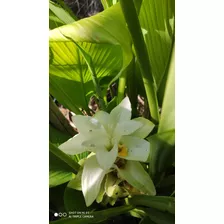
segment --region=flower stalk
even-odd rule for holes
[[[158,124],[159,120],[159,110],[157,97],[155,85],[151,70],[149,58],[145,42],[142,33],[138,17],[133,0],[120,0],[121,8],[123,12],[129,31],[131,35],[136,55],[139,65],[146,93],[148,102],[150,109],[151,118],[155,124]]]

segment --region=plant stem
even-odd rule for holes
[[[150,108],[150,112],[152,120],[157,124],[159,121],[159,117],[158,102],[156,92],[156,90],[153,78],[151,71],[149,58],[147,50],[142,33],[140,25],[135,7],[133,0],[120,0],[121,8],[123,12],[129,31],[131,35],[139,65],[142,76],[143,81],[147,97],[148,103]]]
[[[133,59],[129,65],[128,68],[128,76],[129,74],[127,81],[127,93],[129,97],[131,103],[132,109],[132,117],[136,117],[138,116],[137,105],[138,104],[137,95],[138,95],[136,81],[135,66],[136,65],[134,59],[133,57]]]
[[[98,96],[100,109],[104,110],[105,111],[106,111],[105,100],[104,102],[103,96],[98,80],[94,69],[94,73],[93,71],[92,76],[93,84],[94,84],[97,96]]]
[[[118,104],[123,100],[124,96],[125,89],[126,85],[126,77],[127,73],[126,75],[126,70],[125,70],[119,79],[118,90],[117,100],[117,104]]]

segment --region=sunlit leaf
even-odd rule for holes
[[[54,187],[58,185],[60,185],[69,181],[72,179],[72,174],[71,172],[67,172],[62,170],[55,170],[57,171],[50,170],[49,175],[49,187]]]
[[[174,8],[175,0],[143,0],[141,7],[139,16],[140,22],[142,28],[147,31],[145,37],[147,48],[152,69],[153,75],[156,81],[157,87],[159,87],[165,73],[166,66],[168,62],[174,36]]]
[[[158,130],[158,133],[160,133],[168,131],[168,130],[175,129],[175,46],[173,49],[172,56],[170,62],[168,73],[168,77],[166,85],[164,98],[163,100],[162,107],[161,118]]]
[[[51,54],[50,59],[50,93],[62,104],[76,113],[79,108],[83,108],[88,111],[88,102],[94,91],[91,74],[84,59],[80,53],[78,48],[71,40],[73,40],[85,51],[91,56],[99,82],[104,77],[111,77],[110,81],[122,72],[128,65],[132,59],[131,42],[129,34],[120,9],[119,4],[118,4],[111,7],[103,12],[91,17],[80,20],[68,25],[63,26],[53,30],[50,33],[50,50]]]

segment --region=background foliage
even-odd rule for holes
[[[101,1],[56,0],[49,2],[49,27],[50,31],[49,44],[49,87],[50,91],[49,104],[49,118],[50,122],[49,133],[50,164],[49,168],[50,206],[50,219],[51,223],[121,223],[125,222],[136,223],[174,223],[175,207],[174,203],[175,189],[175,92],[175,51],[174,0],[145,0],[137,1],[123,0],[119,2],[115,0]],[[87,208],[84,202],[82,192],[68,187],[68,182],[76,177],[81,159],[87,157],[88,153],[84,153],[74,156],[69,156],[60,151],[57,147],[77,133],[77,131],[71,121],[73,113],[92,116],[99,107],[100,97],[94,79],[99,83],[106,109],[109,113],[123,98],[127,94],[131,100],[133,112],[133,118],[141,115],[157,124],[152,133],[147,138],[151,145],[151,155],[146,168],[154,182],[157,192],[157,196],[136,195],[129,199],[118,201],[113,207],[95,203]],[[55,217],[53,213],[76,211],[90,211],[94,218],[90,219],[76,219]]]

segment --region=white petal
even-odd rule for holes
[[[91,156],[91,157],[87,159],[84,165],[84,167],[82,177],[82,191],[85,199],[86,205],[87,207],[91,205],[96,198],[99,193],[100,189],[101,183],[106,173],[99,165],[97,162],[96,156]]]
[[[121,141],[121,143],[125,145],[127,148],[128,152],[127,156],[123,157],[119,156],[120,157],[129,160],[143,161],[143,162],[147,161],[148,157],[149,157],[150,147],[150,143],[147,141],[143,139],[138,138],[133,136],[122,136]]]
[[[72,155],[78,154],[86,151],[85,147],[82,144],[83,140],[84,142],[85,137],[83,135],[79,134],[76,135],[72,138],[67,141],[59,146],[60,147],[57,147],[65,153]]]
[[[87,150],[88,151],[96,152],[102,149],[106,149],[110,144],[110,139],[106,136],[100,134],[97,136],[95,136],[84,141],[83,142],[82,144]]]
[[[115,130],[114,129],[114,134],[115,140],[116,138],[119,142],[121,136],[125,135],[129,135],[138,129],[143,125],[141,124],[143,123],[132,120],[128,120],[130,121],[125,121],[117,124]]]
[[[142,123],[142,127],[141,127],[131,134],[132,135],[140,138],[144,138],[148,136],[151,131],[152,131],[155,126],[152,122],[147,119],[146,119],[142,117],[138,117],[138,118],[133,119],[133,121],[141,122]]]
[[[110,114],[112,118],[114,123],[118,123],[123,121],[127,121],[131,119],[131,105],[128,97],[125,97],[118,106],[117,106],[112,110]]]
[[[93,118],[89,116],[75,115],[77,116],[73,116],[72,119],[79,132],[84,135],[88,138],[94,137],[100,135],[105,135],[106,133],[104,128],[97,119]]]
[[[116,144],[115,143],[113,147],[109,152],[105,147],[98,150],[97,149],[96,156],[97,160],[102,169],[105,169],[103,170],[107,171],[111,168],[115,161],[117,157],[118,153],[118,145]]]
[[[155,187],[154,184],[149,175],[144,169],[140,163],[136,161],[127,161],[127,162],[123,168],[118,168],[117,167],[119,176],[124,179],[131,185],[137,189],[147,194],[151,195],[155,195],[156,193]]]
[[[103,125],[105,129],[107,129],[108,123],[112,122],[111,121],[110,116],[110,114],[104,111],[98,111],[94,116],[94,118],[100,122],[100,124],[101,124]]]

